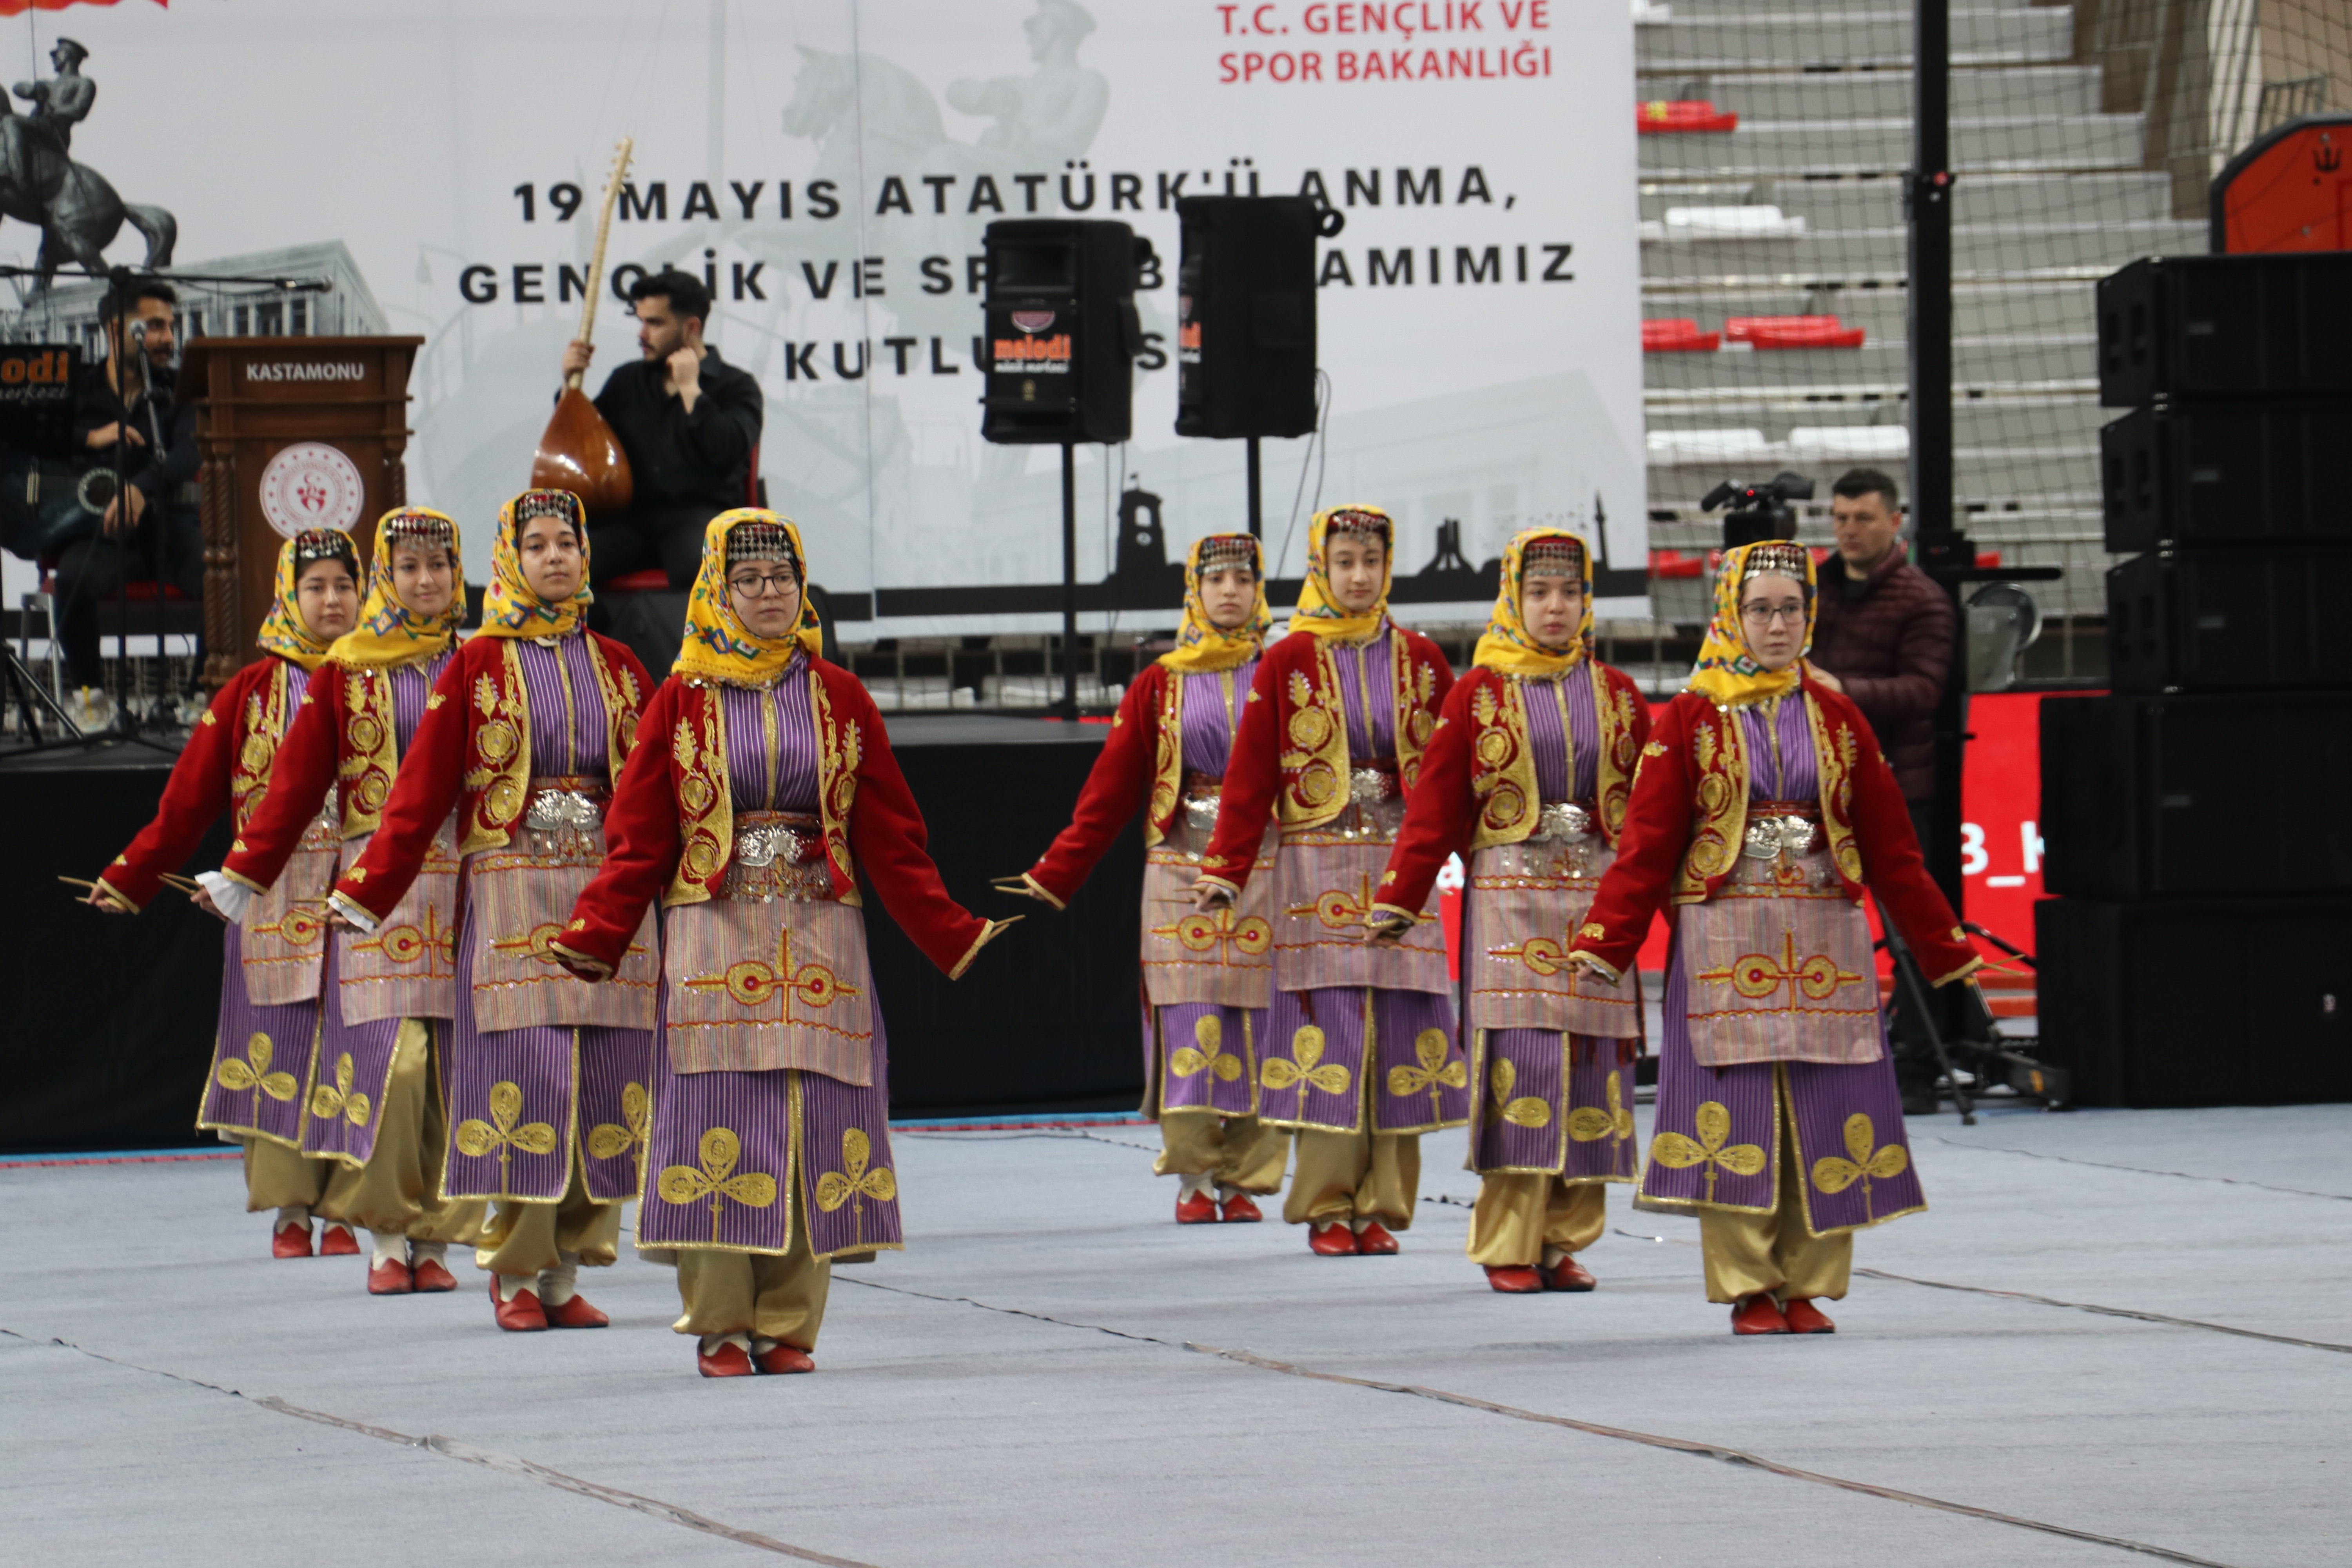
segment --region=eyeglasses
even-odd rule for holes
[[[1768,626],[1777,620],[1784,619],[1792,626],[1802,625],[1805,605],[1799,604],[1770,606],[1758,605],[1742,606],[1740,613],[1743,620],[1749,623]]]
[[[754,597],[772,595],[782,597],[796,592],[798,587],[796,576],[788,572],[772,574],[749,574],[730,576],[729,583],[730,588]]]

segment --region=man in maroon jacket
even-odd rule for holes
[[[1907,560],[1895,482],[1878,469],[1855,468],[1840,477],[1832,488],[1835,555],[1820,569],[1816,629],[1811,661],[1863,710],[1892,766],[1922,842],[1926,842],[1934,785],[1933,718],[1952,666],[1956,616],[1948,594]],[[1906,1111],[1934,1111],[1934,1062],[1916,1026],[1899,1011],[1895,1028],[1896,1064]]]

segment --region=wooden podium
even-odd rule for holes
[[[255,637],[273,599],[276,561],[282,540],[307,527],[336,527],[352,533],[365,562],[376,518],[405,502],[404,456],[409,371],[423,337],[339,337],[196,338],[186,343],[176,389],[179,402],[196,410],[205,556],[205,687],[215,691],[252,658]]]

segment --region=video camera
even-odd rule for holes
[[[1794,538],[1796,521],[1791,500],[1809,500],[1814,497],[1814,480],[1785,468],[1762,484],[1746,487],[1728,480],[1719,484],[1700,500],[1700,510],[1709,511],[1728,505],[1734,508],[1723,517],[1723,548],[1728,550],[1767,540]]]

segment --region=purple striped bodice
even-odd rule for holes
[[[544,776],[598,775],[609,771],[608,720],[587,632],[575,631],[556,640],[553,647],[533,639],[515,639],[529,710],[531,773]]]
[[[1751,800],[1811,801],[1820,794],[1819,769],[1813,751],[1806,702],[1800,691],[1771,704],[1753,703],[1738,710],[1749,756]],[[1779,758],[1775,766],[1774,730],[1767,724],[1777,725]]]
[[[405,756],[425,712],[428,698],[454,655],[454,647],[446,649],[425,661],[394,667],[390,671],[394,719],[395,755]]]
[[[775,685],[765,689],[719,686],[732,805],[738,811],[816,812],[820,804],[817,748],[809,688],[810,673],[805,658],[797,654]]]
[[[1545,803],[1591,799],[1596,792],[1600,740],[1598,716],[1591,671],[1580,666],[1553,679],[1528,679],[1523,682],[1522,693],[1539,789]]]
[[[1357,762],[1395,759],[1393,628],[1384,620],[1378,634],[1358,646],[1335,643],[1329,647],[1338,668],[1346,711],[1350,759]]]
[[[1247,699],[1258,663],[1255,656],[1227,671],[1175,677],[1184,683],[1181,690],[1181,765],[1186,770],[1222,778],[1226,770],[1232,742],[1233,721]],[[1233,707],[1230,716],[1227,706],[1229,697]]]

